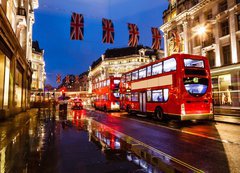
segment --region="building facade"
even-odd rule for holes
[[[43,92],[44,90],[46,76],[45,67],[44,54],[44,50],[42,49],[40,49],[38,41],[33,41],[32,44],[32,49],[31,64],[32,70],[33,70],[31,88],[31,101],[35,101],[39,99],[40,98],[37,98],[39,94],[39,92]]]
[[[136,46],[138,47],[132,47],[120,48],[110,49],[106,50],[104,54],[90,66],[88,77],[89,79],[89,93],[92,93],[92,84],[102,80],[106,79],[110,76],[119,77],[124,73],[138,67],[146,64],[150,62],[155,60],[155,59],[163,57],[163,52],[162,50],[154,51],[152,49],[141,46]]]
[[[208,57],[211,68],[212,82],[214,102],[214,105],[224,108],[238,109],[240,105],[240,0],[170,0],[168,8],[163,14],[163,19],[164,23],[160,28],[164,34],[164,52],[165,56],[178,52],[201,55]]]
[[[30,65],[28,56],[31,51],[32,37],[32,26],[34,22],[34,15],[33,10],[38,8],[38,0],[0,0],[0,14],[1,18],[0,23],[0,85],[0,119],[6,118],[11,115],[24,111],[30,107],[30,90],[32,74],[32,70]]]

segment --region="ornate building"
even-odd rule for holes
[[[132,47],[120,48],[110,49],[106,50],[104,54],[90,66],[89,73],[88,78],[89,76],[89,91],[91,94],[92,90],[92,83],[94,83],[107,78],[110,76],[121,77],[121,74],[131,70],[138,67],[155,60],[156,58],[160,58],[163,57],[163,53],[161,50],[157,51],[155,51],[149,48],[141,46],[136,46],[138,47]]]
[[[31,61],[31,65],[33,72],[32,76],[31,91],[32,92],[31,97],[32,98],[38,93],[44,90],[45,81],[46,77],[45,67],[44,54],[44,50],[42,49],[40,49],[38,41],[33,41],[32,44],[32,52]],[[30,100],[34,100],[36,99],[32,99]]]
[[[38,0],[0,0],[0,14],[1,18],[0,23],[1,28],[0,29],[0,119],[6,118],[10,115],[15,114],[19,112],[24,111],[30,107],[30,91],[32,71],[29,61],[31,56],[32,45],[32,26],[34,22],[34,14],[33,10],[38,8]]]
[[[168,9],[163,12],[163,19],[164,23],[160,28],[164,34],[164,43],[165,57],[176,52],[180,52],[207,56],[209,60],[211,68],[213,93],[215,106],[220,106],[223,108],[239,108],[240,104],[240,27],[240,0],[171,0],[169,4]]]

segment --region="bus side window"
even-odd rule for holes
[[[163,102],[163,95],[162,90],[153,90],[152,93],[152,100],[156,102]]]
[[[163,64],[164,64],[163,67],[163,71],[166,72],[172,71],[176,70],[176,62],[175,58],[170,58],[172,59],[165,60]]]
[[[147,92],[147,101],[150,102],[151,100],[151,94],[152,94],[150,90],[148,91]]]
[[[162,62],[155,64],[152,66],[152,75],[156,75],[162,73]]]
[[[151,67],[153,66],[148,66],[147,69],[147,76],[151,76],[152,70],[151,72]]]
[[[134,101],[138,101],[138,93],[136,92],[134,93],[132,93],[132,97],[131,100]]]
[[[169,94],[169,89],[165,89],[163,90],[164,96],[164,101],[166,102],[168,100]]]

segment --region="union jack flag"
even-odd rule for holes
[[[161,35],[159,30],[157,29],[159,28],[152,28],[154,27],[151,28],[152,34],[152,49],[160,49],[161,41]]]
[[[139,30],[136,24],[132,24],[128,23],[129,37],[128,46],[132,47],[136,47],[138,45],[139,37]]]
[[[61,81],[61,75],[59,74],[57,74],[57,80],[56,78],[57,83],[60,83]]]
[[[70,80],[69,75],[67,75],[65,81],[66,84],[70,83]]]
[[[75,83],[78,84],[79,82],[79,76],[77,74],[75,77]]]
[[[105,43],[113,43],[114,41],[114,26],[111,20],[107,19],[104,19],[103,17],[102,22],[102,27],[103,31],[102,42]]]
[[[84,28],[84,19],[82,14],[80,14],[72,13],[71,20],[70,35],[70,39],[73,40],[83,40]]]

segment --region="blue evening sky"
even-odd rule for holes
[[[76,75],[88,70],[93,61],[97,60],[105,51],[105,49],[127,47],[129,37],[128,32],[127,23],[132,23],[138,26],[140,34],[139,44],[151,47],[152,41],[151,27],[158,27],[162,25],[162,14],[168,5],[168,0],[39,0],[39,8],[35,10],[35,22],[33,28],[33,40],[37,40],[40,46],[45,52],[44,56],[46,64],[47,79],[46,83],[57,87],[56,78],[56,74],[61,74],[62,78],[69,74],[73,74]],[[72,12],[83,14],[84,18],[84,40],[82,41],[70,40],[70,21]],[[102,44],[102,18],[111,19],[114,25],[115,35],[114,44]]]

